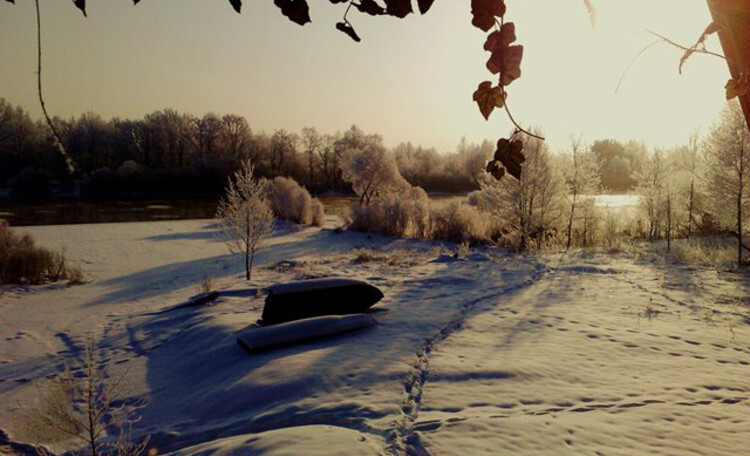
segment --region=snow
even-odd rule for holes
[[[92,282],[79,286],[6,287],[0,297],[0,428],[15,435],[19,407],[33,400],[37,386],[60,370],[59,358],[76,358],[91,333],[99,338],[99,353],[116,374],[126,372],[130,397],[149,400],[134,431],[151,434],[157,452],[187,455],[518,454],[744,454],[750,441],[750,281],[742,275],[703,268],[667,264],[651,257],[574,252],[565,255],[515,256],[493,249],[473,250],[467,257],[454,258],[437,248],[440,243],[393,239],[329,229],[284,227],[258,254],[251,283],[245,282],[242,258],[228,255],[212,220],[28,227],[22,230],[33,233],[42,245],[61,248],[91,276]],[[264,296],[257,290],[276,283],[316,277],[344,277],[368,281],[382,289],[386,297],[373,308],[379,326],[252,356],[236,344],[236,333],[261,317]],[[408,264],[354,263],[350,249],[363,247],[389,250],[412,249]],[[203,306],[174,308],[198,293],[203,277],[211,277],[221,297]]]

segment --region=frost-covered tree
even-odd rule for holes
[[[220,202],[216,216],[222,228],[227,243],[231,249],[244,254],[245,262],[246,279],[250,281],[254,256],[261,246],[264,240],[273,230],[273,213],[267,200],[263,183],[254,177],[254,168],[249,160],[244,160],[240,168],[228,182],[225,195]]]
[[[650,241],[656,239],[659,235],[662,221],[663,211],[664,186],[667,175],[667,165],[664,151],[657,149],[644,161],[642,169],[636,176],[637,185],[636,192],[639,196],[639,205],[645,216],[648,224],[648,234]]]
[[[373,198],[381,194],[402,190],[408,190],[410,186],[400,174],[393,156],[388,153],[380,141],[371,140],[364,143],[360,149],[350,149],[345,152],[341,162],[342,178],[351,184],[354,191],[359,197],[359,205],[369,205]]]
[[[742,111],[737,103],[730,103],[710,132],[706,142],[709,164],[709,178],[713,202],[712,206],[720,223],[734,232],[738,242],[737,251],[738,266],[743,264],[743,249],[748,249],[743,244],[745,224],[750,203],[750,133],[743,117]]]
[[[484,177],[481,183],[484,203],[494,218],[503,224],[503,230],[506,234],[506,240],[521,251],[528,250],[532,240],[536,241],[536,247],[541,248],[546,238],[554,233],[561,223],[563,211],[564,193],[562,176],[555,164],[545,142],[533,137],[523,136],[525,160],[522,164],[520,179],[495,179]],[[541,134],[537,130],[533,134]]]
[[[36,444],[48,446],[58,454],[77,456],[97,456],[102,455],[137,456],[145,453],[146,446],[149,440],[148,436],[136,440],[132,434],[132,427],[138,420],[134,413],[145,404],[140,400],[125,406],[123,400],[126,396],[124,376],[127,372],[118,376],[110,376],[108,363],[99,359],[93,338],[87,345],[81,360],[72,364],[66,364],[63,372],[38,389],[35,404],[21,410],[19,419],[21,437]],[[54,456],[54,452],[40,445],[35,451],[41,456]]]
[[[580,212],[591,210],[594,205],[594,195],[598,194],[600,189],[600,181],[598,165],[595,156],[584,148],[580,137],[570,136],[570,149],[562,157],[562,169],[565,186],[565,196],[568,206],[566,234],[566,248],[570,248],[574,223],[581,216]]]
[[[700,152],[698,131],[696,131],[690,134],[687,146],[676,149],[674,159],[676,170],[680,175],[683,187],[682,191],[685,197],[684,209],[686,212],[686,236],[689,240],[692,235],[696,224],[696,218],[702,207],[703,197],[702,187],[704,168],[704,161]]]

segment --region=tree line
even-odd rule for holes
[[[49,128],[22,108],[0,98],[0,188],[10,188],[13,195],[42,197],[49,194],[53,185],[72,192],[75,182],[82,182],[85,193],[92,197],[126,198],[132,196],[204,195],[219,196],[227,180],[245,158],[253,161],[258,177],[290,177],[314,193],[352,191],[342,175],[341,163],[348,150],[378,149],[394,159],[399,172],[408,183],[431,192],[466,193],[480,188],[479,179],[495,148],[488,140],[476,145],[463,139],[454,150],[446,153],[405,142],[387,150],[380,135],[367,133],[355,126],[335,134],[323,134],[311,127],[295,132],[277,130],[270,134],[253,130],[243,116],[208,113],[200,117],[170,109],[153,112],[140,119],[105,119],[91,112],[71,119],[53,118],[54,123],[75,166],[75,172],[71,175],[63,158],[58,154]],[[598,163],[603,191],[621,193],[632,189],[646,156],[646,145],[635,141],[621,143],[612,139],[593,142],[590,148]]]
[[[738,103],[730,103],[706,135],[691,134],[685,144],[674,148],[648,150],[644,144],[633,142],[622,144],[609,140],[586,145],[580,137],[571,136],[569,146],[559,153],[551,153],[547,143],[530,134],[521,136],[525,158],[519,179],[494,179],[486,174],[479,177],[480,189],[470,193],[463,203],[440,204],[429,199],[421,189],[412,186],[402,178],[392,161],[367,151],[351,155],[345,162],[344,175],[360,198],[360,207],[354,209],[350,228],[390,235],[449,240],[455,242],[500,243],[516,250],[599,246],[614,248],[633,240],[664,241],[668,252],[675,238],[688,239],[710,235],[728,235],[736,241],[736,263],[743,265],[750,248],[745,242],[750,208],[750,135]],[[638,205],[630,210],[610,209],[597,204],[597,195],[603,191],[628,189],[638,196]],[[531,129],[536,136],[541,136],[541,129]]]
[[[335,134],[323,134],[311,127],[295,132],[277,130],[270,134],[254,131],[243,116],[208,113],[200,117],[170,109],[156,111],[136,120],[114,118],[107,121],[95,113],[86,113],[76,118],[52,119],[75,166],[75,172],[71,176],[56,149],[49,128],[40,121],[33,120],[27,111],[0,98],[0,187],[10,188],[16,195],[41,196],[48,193],[52,181],[68,187],[75,181],[84,183],[90,196],[126,197],[130,195],[221,194],[227,179],[247,158],[251,160],[259,177],[290,177],[315,193],[330,191],[347,192],[351,189],[341,176],[341,161],[348,150],[371,148],[380,149],[395,159],[403,176],[410,182],[431,191],[466,192],[478,187],[477,178],[492,150],[491,143],[473,144],[462,141],[454,152],[441,154],[434,149],[403,143],[388,151],[379,135],[366,133],[356,126]]]

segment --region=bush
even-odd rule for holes
[[[321,227],[324,222],[325,214],[322,203],[317,199],[313,199],[308,191],[291,178],[281,177],[277,177],[271,181],[265,181],[267,195],[273,211],[276,217],[287,220],[300,224],[314,224]]]
[[[33,238],[30,234],[17,235],[5,224],[0,224],[0,283],[7,284],[36,284],[67,279],[72,284],[78,284],[83,282],[83,273],[79,268],[69,265],[63,252],[58,252],[36,246]]]
[[[431,201],[424,190],[414,186],[404,194],[391,193],[378,197],[372,204],[365,206],[353,206],[348,226],[351,230],[375,233],[388,236],[407,237],[442,240],[458,243],[465,242],[474,243],[490,241],[488,216],[483,214],[475,207],[460,202],[438,203]]]
[[[442,240],[453,242],[458,244],[466,242],[471,243],[483,243],[489,241],[488,233],[489,225],[486,220],[489,218],[487,214],[483,214],[474,206],[459,202],[450,202],[434,208],[433,222],[434,228],[433,239]]]
[[[325,222],[325,209],[323,204],[318,198],[312,198],[312,210],[313,214],[312,219],[312,224],[319,227],[323,226]]]
[[[412,187],[404,194],[388,193],[379,197],[367,206],[352,205],[351,218],[348,222],[348,228],[355,231],[370,232],[389,236],[422,238],[427,239],[431,238],[432,233],[431,222],[431,203],[426,193],[418,187]]]

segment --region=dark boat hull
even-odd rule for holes
[[[363,281],[348,279],[318,279],[270,286],[262,316],[262,325],[271,325],[325,315],[345,315],[365,312],[369,308],[383,298],[383,293],[377,288]]]

